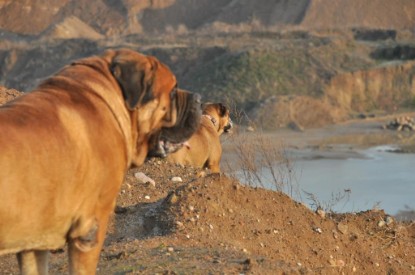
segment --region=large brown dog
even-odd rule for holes
[[[108,219],[114,208],[116,197],[127,170],[132,164],[141,165],[147,154],[149,137],[159,129],[172,127],[183,134],[175,137],[178,142],[188,139],[197,126],[200,115],[200,96],[176,90],[176,78],[167,67],[154,58],[125,49],[107,51],[102,55],[81,59],[65,67],[55,75],[45,81],[35,90],[22,96],[0,108],[0,254],[17,253],[22,274],[47,274],[48,250],[58,249],[68,243],[69,269],[71,274],[94,274],[105,236]],[[186,129],[182,129],[183,121],[187,121]],[[184,101],[188,104],[177,104]]]
[[[208,103],[203,105],[203,114],[200,126],[187,142],[187,143],[175,152],[168,155],[167,159],[169,162],[201,168],[209,168],[214,173],[220,173],[220,162],[222,154],[222,148],[220,140],[220,134],[231,131],[232,125],[229,109],[220,103]]]

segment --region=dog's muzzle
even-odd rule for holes
[[[225,133],[229,133],[233,127],[233,123],[231,119],[229,117],[229,123],[224,127],[224,131]]]

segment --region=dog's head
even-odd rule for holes
[[[205,103],[202,105],[203,115],[208,116],[211,120],[214,126],[217,130],[218,135],[220,135],[225,132],[226,133],[230,133],[233,126],[233,125],[232,121],[230,117],[230,109],[221,103]]]
[[[174,143],[179,143],[183,142],[189,138],[197,128],[200,121],[201,112],[200,105],[200,95],[187,92],[177,89],[177,85],[176,78],[166,65],[163,64],[154,57],[146,56],[131,50],[123,49],[116,51],[107,51],[106,58],[110,60],[110,71],[120,86],[127,107],[130,112],[132,122],[133,132],[136,142],[132,160],[135,165],[141,165],[144,161],[148,151],[149,141],[150,137],[158,133],[162,132],[164,137]]]

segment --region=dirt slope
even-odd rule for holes
[[[0,5],[0,29],[26,35],[37,35],[68,17],[75,16],[100,34],[111,35],[134,33],[159,33],[171,29],[184,28],[194,30],[216,22],[220,22],[229,24],[252,23],[265,26],[286,25],[299,25],[303,28],[324,28],[324,29],[357,27],[380,28],[413,28],[415,24],[415,3],[410,0],[393,0],[389,1],[377,0],[364,1],[356,0],[318,0],[314,1],[308,0],[295,1],[277,0],[259,0],[255,1],[243,0],[219,0],[215,1],[203,0],[196,1],[190,0],[125,1],[83,0],[24,0],[20,1],[4,0]]]
[[[355,0],[312,0],[303,21],[301,22],[301,26],[309,28],[344,28],[355,27],[378,28],[389,28],[394,29],[413,28],[415,23],[415,2],[410,0],[390,0],[386,1],[380,0],[369,0],[365,1]]]

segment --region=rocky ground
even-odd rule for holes
[[[377,273],[398,274],[415,273],[415,222],[398,222],[382,210],[374,210],[357,213],[340,214],[316,212],[282,193],[243,185],[236,180],[225,175],[209,175],[198,177],[204,172],[197,169],[169,164],[160,159],[150,159],[142,167],[130,169],[122,186],[98,267],[97,274],[318,274],[373,274]],[[51,274],[59,274],[67,272],[66,250],[62,249],[53,253],[51,257]],[[18,274],[17,263],[13,255],[0,256],[0,274]],[[153,183],[140,181],[135,175],[140,172],[153,179]]]

